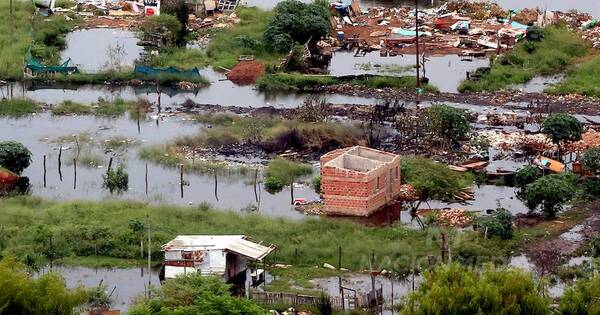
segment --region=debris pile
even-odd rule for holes
[[[227,78],[234,83],[240,85],[249,85],[254,83],[258,77],[264,75],[265,71],[265,66],[263,63],[256,61],[239,61],[227,74]]]
[[[544,151],[552,148],[553,146],[547,136],[540,134],[530,134],[522,132],[515,132],[509,133],[504,131],[490,130],[482,130],[478,132],[479,136],[484,137],[488,140],[492,148],[505,151],[513,151],[531,149],[535,149],[534,152]]]
[[[466,211],[462,209],[442,209],[437,219],[438,224],[442,226],[457,227],[463,227],[468,226],[472,222],[471,218],[467,215]]]

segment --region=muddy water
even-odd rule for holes
[[[411,276],[401,280],[388,278],[380,276],[375,278],[375,286],[377,289],[381,288],[385,307],[383,314],[392,314],[390,309],[392,305],[399,305],[403,297],[412,292],[413,284]],[[348,288],[355,290],[360,294],[366,294],[372,290],[372,285],[371,276],[364,274],[352,274],[342,276],[342,286]],[[340,296],[339,285],[339,281],[338,277],[330,277],[326,278],[321,278],[310,280],[318,289],[322,290],[331,296]],[[416,290],[421,280],[421,276],[416,276],[414,285]],[[352,291],[344,290],[345,297],[353,297]]]
[[[123,312],[132,306],[134,299],[141,295],[143,295],[148,285],[148,277],[146,269],[138,268],[119,269],[76,267],[54,266],[52,271],[60,274],[65,280],[69,288],[73,288],[80,285],[89,288],[98,286],[101,282],[106,285],[108,295],[114,288],[114,291],[111,297],[113,302],[111,306],[114,309],[118,309]],[[158,270],[151,270],[150,285],[157,286],[161,285],[158,278]],[[40,273],[46,273],[50,271],[48,268]]]
[[[112,195],[102,187],[102,176],[105,172],[109,157],[113,153],[101,154],[103,168],[84,168],[80,162],[77,171],[77,183],[74,189],[74,172],[71,161],[76,154],[75,147],[62,152],[62,182],[58,170],[58,145],[53,141],[58,137],[88,133],[97,144],[111,137],[118,136],[133,140],[141,145],[149,145],[165,143],[177,136],[194,134],[199,130],[197,126],[177,117],[166,117],[157,124],[154,120],[141,123],[139,134],[136,122],[125,117],[117,119],[100,119],[92,117],[54,117],[49,112],[21,119],[0,118],[0,141],[11,140],[21,142],[33,152],[33,163],[23,174],[31,178],[33,195],[59,200],[100,200],[108,198],[116,198],[155,203],[165,203],[181,205],[196,205],[202,202],[207,202],[220,209],[239,211],[249,205],[253,204],[259,207],[260,212],[270,216],[279,217],[299,218],[304,217],[290,206],[290,191],[286,188],[280,193],[271,195],[259,186],[258,190],[260,205],[256,200],[252,180],[233,174],[229,176],[222,175],[218,177],[217,193],[215,197],[215,181],[212,175],[204,175],[185,174],[185,180],[191,184],[184,187],[184,197],[180,198],[179,171],[150,164],[148,173],[149,181],[148,194],[145,193],[145,163],[138,158],[137,150],[141,146],[132,146],[125,152],[115,158],[115,165],[123,162],[129,174],[129,190],[121,195]],[[296,198],[314,199],[318,196],[308,187],[298,187],[294,189]],[[47,155],[47,187],[43,185],[43,155]],[[82,153],[88,145],[82,144]]]
[[[365,73],[383,75],[404,76],[408,75],[415,76],[415,71],[414,67],[415,61],[415,55],[408,55],[392,57],[381,57],[379,52],[372,52],[363,57],[354,57],[354,53],[348,52],[336,52],[333,58],[329,69],[332,75],[340,75],[361,74]],[[480,67],[485,67],[489,66],[489,59],[485,58],[480,59],[476,58],[464,59],[456,55],[450,55],[448,56],[428,56],[429,61],[425,64],[426,75],[430,80],[431,84],[436,86],[442,92],[456,92],[460,82],[466,78],[466,72],[475,70]]]
[[[475,190],[475,200],[470,201],[466,204],[453,203],[449,203],[438,201],[430,201],[429,204],[432,209],[446,208],[447,207],[464,209],[470,211],[484,211],[488,209],[495,209],[499,206],[509,210],[512,214],[527,213],[528,211],[527,207],[516,197],[515,193],[517,189],[513,187],[488,185],[483,185]]]
[[[67,48],[61,53],[61,57],[65,60],[71,58],[74,64],[78,65],[80,69],[86,72],[96,72],[107,69],[111,49],[115,53],[119,48],[118,53],[114,54],[115,61],[122,66],[133,67],[135,60],[139,58],[144,48],[136,45],[138,40],[133,32],[124,30],[112,29],[89,29],[69,33],[66,38]]]

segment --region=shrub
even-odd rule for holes
[[[589,178],[585,178],[582,182],[581,186],[582,186],[585,197],[592,198],[600,198],[600,178],[595,177],[591,177]]]
[[[554,143],[558,145],[565,142],[578,141],[582,139],[583,129],[583,125],[574,117],[570,115],[562,113],[556,113],[548,116],[543,122],[541,131],[549,137],[552,141]]]
[[[434,105],[428,109],[427,108],[426,114],[431,126],[431,132],[439,138],[454,141],[462,140],[466,139],[470,129],[470,125],[463,110],[456,109],[446,105]]]
[[[545,176],[526,186],[524,192],[518,196],[521,200],[523,200],[532,213],[536,209],[540,208],[544,216],[550,219],[555,217],[557,212],[562,210],[563,205],[574,197],[576,192],[575,186],[572,178],[558,174]]]
[[[144,35],[149,37],[155,34],[159,34],[162,38],[163,43],[168,45],[172,45],[176,43],[177,37],[183,26],[176,17],[168,14],[162,14],[158,16],[153,16],[144,19],[140,24],[140,29]]]
[[[567,315],[592,314],[600,314],[600,302],[597,297],[600,296],[600,277],[596,276],[590,279],[578,281],[574,287],[568,288],[565,291],[561,299],[559,308],[560,314]]]
[[[522,188],[534,182],[538,179],[543,176],[542,172],[538,167],[534,166],[526,166],[526,167],[519,169],[515,175],[514,183],[516,187]]]
[[[129,180],[127,172],[125,170],[122,164],[117,167],[117,170],[109,169],[105,175],[103,175],[104,180],[103,187],[108,189],[112,193],[115,191],[122,192],[128,189],[128,184]]]
[[[590,171],[592,172],[596,172],[600,171],[600,147],[595,147],[584,152],[583,156],[582,157],[582,163],[585,169]]]
[[[278,3],[274,9],[274,14],[270,21],[264,34],[265,42],[271,44],[273,49],[281,53],[287,53],[295,43],[304,45],[310,39],[316,41],[327,36],[330,30],[329,13],[327,6],[317,3],[306,4],[300,1],[294,0],[286,0]],[[286,44],[290,38],[293,42]]]
[[[511,213],[507,210],[503,208],[498,208],[493,215],[490,220],[482,224],[485,230],[487,227],[487,234],[491,237],[497,236],[504,240],[511,239],[513,236],[513,230],[512,221],[513,217]]]
[[[317,193],[321,193],[321,176],[316,176],[318,177],[313,178],[311,185],[315,192]]]
[[[25,168],[29,167],[31,163],[32,159],[32,153],[22,144],[18,142],[12,141],[7,141],[5,142],[0,142],[0,166],[4,167],[13,172],[19,174],[21,174]]]

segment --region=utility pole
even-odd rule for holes
[[[419,43],[419,32],[418,11],[418,0],[415,0],[415,24],[416,46],[416,89],[420,88],[420,62],[419,58],[420,54]]]

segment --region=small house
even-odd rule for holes
[[[356,146],[332,151],[321,157],[321,190],[324,202],[324,212],[328,214],[358,216],[369,216],[389,204],[400,198],[401,188],[400,156],[395,154],[360,146]]]
[[[276,248],[272,245],[266,246],[250,241],[243,235],[180,235],[162,246],[165,258],[161,275],[161,280],[173,278],[179,275],[195,272],[203,274],[222,277],[225,282],[233,284],[238,290],[252,284],[257,285],[264,277],[264,270],[256,268],[263,259]]]

